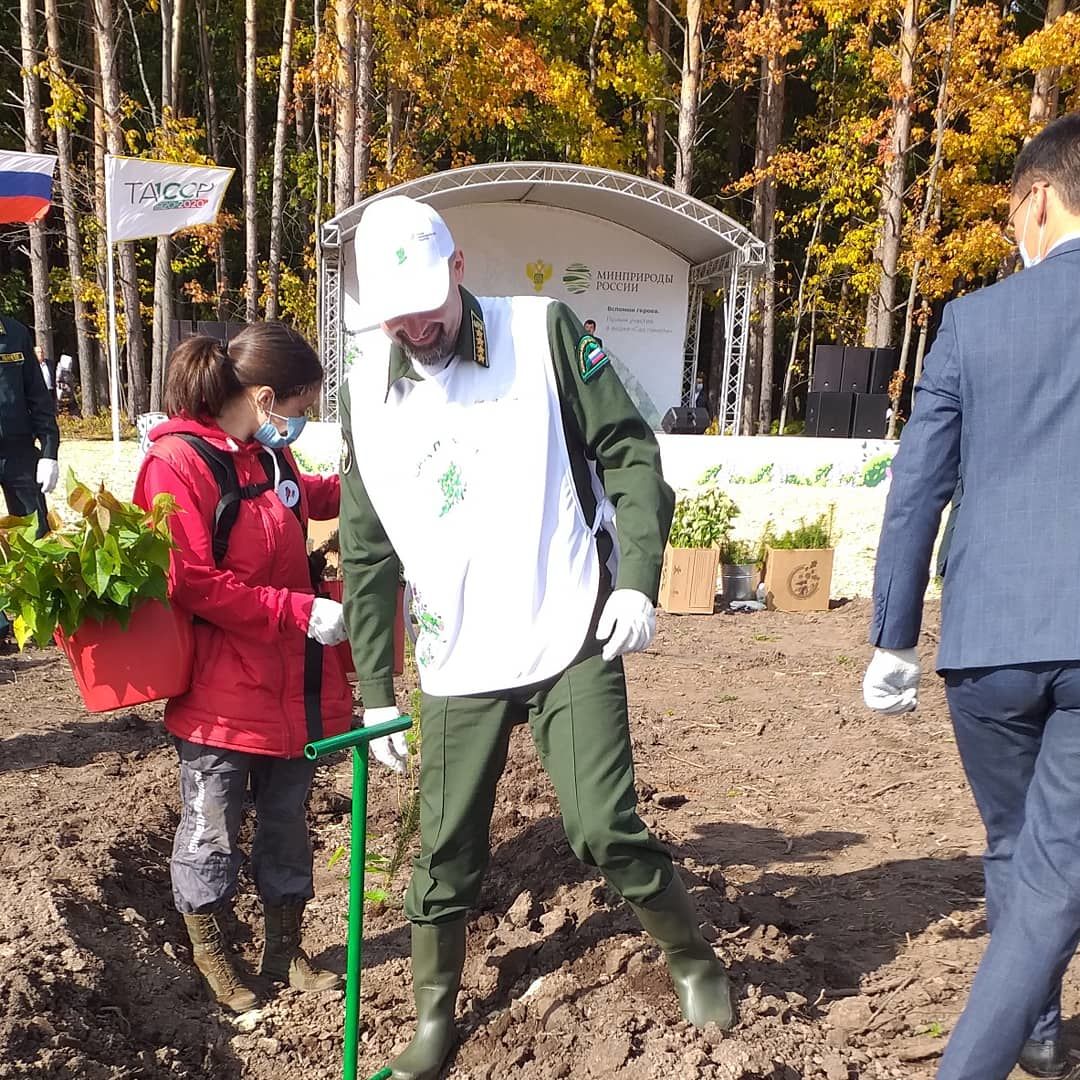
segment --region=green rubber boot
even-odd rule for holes
[[[712,1022],[725,1031],[735,1023],[735,1017],[728,977],[712,948],[700,933],[697,913],[677,871],[667,889],[645,905],[631,905],[644,928],[664,952],[671,977],[685,1019],[696,1027],[701,1028]]]
[[[306,992],[317,992],[340,989],[342,978],[334,972],[316,967],[308,957],[301,944],[304,903],[278,907],[264,906],[265,939],[260,968],[261,973],[275,981],[286,983],[293,988]]]
[[[461,919],[441,925],[412,925],[412,972],[417,1021],[416,1033],[406,1050],[391,1063],[392,1080],[436,1080],[458,1040],[454,1019],[456,999],[460,986],[465,954],[465,919]]]

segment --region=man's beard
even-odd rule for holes
[[[397,339],[410,361],[426,367],[438,367],[444,365],[453,355],[455,342],[451,339],[445,327],[441,327],[436,341],[432,345],[421,348],[417,348],[402,335]]]

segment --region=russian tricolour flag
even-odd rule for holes
[[[52,200],[53,174],[57,158],[53,155],[39,154],[0,150],[0,223],[32,223],[40,220],[47,214]]]

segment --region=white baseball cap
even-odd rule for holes
[[[358,329],[369,329],[400,316],[436,310],[446,301],[450,287],[449,263],[456,250],[453,238],[443,218],[430,205],[399,194],[378,199],[363,214],[354,236],[358,286]]]

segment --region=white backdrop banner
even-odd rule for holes
[[[448,208],[442,213],[465,256],[465,286],[476,295],[542,295],[567,302],[582,320],[595,319],[596,333],[613,358],[613,362],[643,416],[656,429],[666,409],[680,403],[687,307],[689,263],[660,245],[620,225],[575,212],[535,205],[485,203]],[[346,334],[357,324],[351,318],[356,290],[352,244],[345,245],[343,322]],[[346,362],[363,346],[358,338],[346,339]]]

